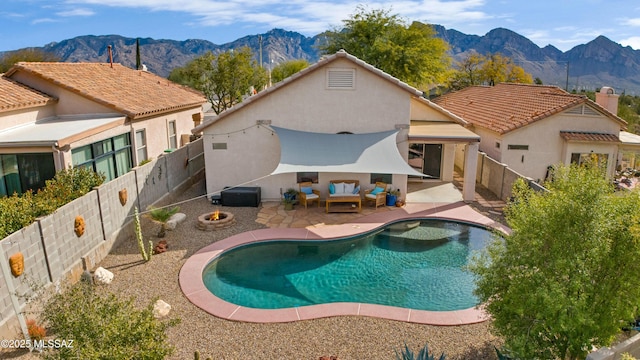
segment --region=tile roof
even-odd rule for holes
[[[514,130],[581,104],[587,104],[604,115],[620,122],[622,127],[626,127],[626,122],[594,102],[581,95],[571,94],[555,86],[548,86],[524,84],[501,83],[494,86],[473,86],[441,96],[433,100],[437,104],[461,117],[476,126],[486,128],[501,134]]]
[[[19,62],[10,69],[6,75],[10,77],[17,72],[24,71],[91,100],[125,114],[132,119],[154,116],[162,113],[200,106],[206,101],[205,97],[197,91],[172,82],[166,79],[145,71],[134,70],[117,63],[112,66],[107,63],[72,63],[50,62]]]
[[[603,142],[620,142],[620,138],[615,134],[589,132],[563,131],[559,131],[562,138],[568,141],[577,141],[592,142],[596,141]]]
[[[55,98],[22,84],[16,82],[4,76],[0,76],[0,113],[10,111],[42,106],[58,101]]]

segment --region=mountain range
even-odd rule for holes
[[[564,52],[550,45],[541,48],[525,37],[505,28],[495,28],[483,36],[465,34],[439,25],[434,25],[435,34],[449,43],[450,54],[457,61],[473,50],[482,54],[500,53],[513,59],[515,63],[533,76],[541,79],[544,84],[554,85],[571,90],[594,90],[603,86],[612,86],[618,94],[624,92],[631,95],[640,95],[640,51],[625,47],[602,36]],[[199,39],[191,39],[183,41],[145,38],[139,39],[141,59],[150,71],[166,78],[173,68],[185,65],[189,60],[208,51],[216,53],[248,45],[262,64],[267,67],[292,59],[305,59],[313,63],[321,57],[316,46],[322,39],[322,33],[309,38],[299,33],[280,29],[274,29],[264,34],[246,36],[222,45]],[[121,63],[126,66],[135,67],[136,59],[136,39],[113,35],[96,36],[87,35],[45,45],[42,50],[53,52],[64,62],[109,62],[108,45],[111,45],[113,61]]]

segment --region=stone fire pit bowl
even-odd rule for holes
[[[205,231],[212,231],[221,229],[229,227],[235,224],[235,218],[232,213],[223,211],[219,211],[219,218],[216,220],[210,220],[213,216],[214,212],[205,213],[199,216],[197,225],[198,229]]]

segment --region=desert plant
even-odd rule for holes
[[[163,238],[166,234],[166,224],[169,219],[175,214],[179,211],[179,207],[176,206],[171,208],[165,207],[160,208],[150,207],[148,213],[149,218],[153,221],[160,224],[160,229],[156,237]]]
[[[153,311],[154,300],[141,310],[134,307],[134,298],[124,299],[111,293],[96,292],[95,288],[83,282],[79,283],[55,295],[45,304],[43,314],[51,332],[57,339],[73,340],[73,347],[64,347],[52,349],[44,354],[46,359],[163,359],[172,354],[174,348],[169,344],[165,330],[180,320],[162,321],[154,318]]]
[[[149,249],[148,253],[145,249],[142,232],[141,229],[138,208],[134,206],[134,214],[135,232],[140,252],[144,261],[149,261],[153,253],[153,242],[149,240]]]
[[[31,340],[42,340],[46,335],[46,331],[44,327],[40,325],[38,325],[35,319],[28,319],[26,322],[28,333]]]
[[[410,349],[406,343],[400,354],[396,350],[396,360],[435,360],[435,355],[430,354],[428,349],[428,345],[426,345],[416,354]],[[437,360],[444,360],[447,358],[443,352]]]

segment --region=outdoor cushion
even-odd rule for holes
[[[309,200],[315,199],[319,197],[317,194],[313,193],[306,195],[306,199]]]
[[[345,192],[345,183],[337,183],[333,185],[335,186],[335,192],[333,193],[340,194],[346,193]]]
[[[378,187],[374,188],[370,193],[370,194],[377,195],[377,194],[385,191],[383,188]]]
[[[355,185],[354,183],[344,183],[344,192],[347,193],[352,194],[354,193]]]
[[[335,194],[335,186],[332,182],[331,184],[330,182],[329,189],[330,194]]]
[[[312,187],[301,187],[301,191],[304,193],[310,195],[308,194],[313,194],[313,192]]]
[[[354,194],[358,194],[360,191],[360,187],[359,185],[355,187],[352,193]]]

